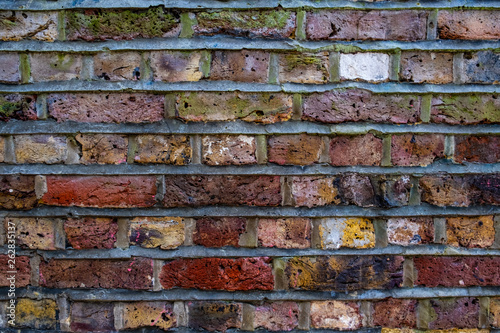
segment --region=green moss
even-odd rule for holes
[[[474,94],[470,95],[441,95],[439,99],[443,102],[437,107],[440,113],[457,120],[464,120],[470,122],[480,121],[495,122],[500,122],[500,113],[498,110],[500,103],[495,104],[493,99],[489,99],[487,95]]]
[[[280,10],[276,10],[274,11],[244,11],[240,12],[236,11],[210,12],[202,12],[197,15],[198,22],[201,27],[210,28],[218,28],[225,27],[243,29],[259,29],[263,28],[272,29],[282,29],[286,26],[292,12]]]
[[[0,118],[9,118],[15,115],[15,113],[25,108],[25,100],[23,99],[15,101],[11,101],[7,100],[4,96],[0,96]]]
[[[316,65],[317,69],[321,69],[321,67],[322,63],[320,58],[306,54],[287,54],[285,57],[286,64],[288,72],[289,71],[296,69],[295,68],[303,66]]]

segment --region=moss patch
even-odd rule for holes
[[[26,120],[35,119],[36,115],[34,109],[34,100],[31,96],[13,95],[0,95],[0,121],[7,121],[10,119],[15,119]]]
[[[198,22],[200,27],[209,28],[223,27],[235,29],[281,29],[285,28],[291,16],[291,12],[279,10],[272,11],[246,11],[242,12],[234,11],[212,12],[213,13],[203,12],[197,15]]]

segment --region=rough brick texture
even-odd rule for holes
[[[310,136],[304,135],[296,136],[287,135],[283,136],[279,136],[271,137],[268,142],[268,161],[282,165],[288,164],[295,165],[305,165],[312,164],[319,161],[324,145],[321,137],[317,136]]]
[[[206,247],[239,246],[240,235],[246,231],[246,219],[240,218],[202,218],[196,220],[196,226],[192,236],[194,244],[206,246]]]
[[[496,39],[500,38],[500,24],[499,26],[500,11],[496,10],[492,11],[460,11],[462,10],[448,11],[444,10],[439,12],[438,17],[438,34],[440,39],[465,39],[474,40],[479,39],[483,40]]]
[[[64,230],[68,241],[68,245],[76,249],[88,249],[92,248],[105,249],[113,248],[116,241],[116,234],[118,231],[118,227],[116,219],[108,218],[88,218],[76,219],[69,219],[64,222]]]

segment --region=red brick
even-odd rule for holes
[[[0,287],[10,287],[13,280],[7,280],[12,274],[8,271],[16,271],[15,278],[15,288],[25,287],[30,285],[31,275],[30,258],[26,256],[17,256],[13,259],[10,255],[0,255],[0,266],[2,269],[0,272]],[[11,264],[15,264],[15,269],[12,269]],[[14,260],[15,262],[10,261]]]
[[[189,315],[189,319],[188,326],[196,330],[219,331],[224,332],[228,329],[233,328],[240,329],[242,324],[242,303],[212,302],[188,302],[187,304]]]
[[[128,146],[128,137],[124,135],[108,134],[78,134],[75,139],[82,147],[82,153],[81,162],[84,164],[118,164],[126,162]]]
[[[7,121],[11,119],[26,120],[33,120],[37,119],[37,114],[35,108],[36,96],[32,95],[9,94],[5,95],[0,95],[0,121]]]
[[[68,245],[76,249],[90,249],[94,248],[101,249],[109,249],[113,248],[116,241],[116,235],[118,231],[118,225],[116,219],[110,218],[101,218],[85,217],[87,218],[69,219],[64,223],[64,230],[66,234]]]
[[[40,285],[49,288],[105,288],[110,289],[114,288],[140,290],[147,290],[152,288],[153,268],[153,260],[145,258],[133,258],[129,260],[97,259],[82,259],[78,260],[64,259],[58,260],[52,259],[47,262],[42,261],[40,264]]]
[[[431,107],[431,120],[435,123],[460,124],[497,123],[500,123],[500,114],[498,110],[500,107],[500,99],[496,95],[476,94],[468,95],[440,95],[433,97]]]
[[[317,176],[303,176],[299,177],[293,177],[291,187],[293,200],[296,206],[306,206],[310,208],[316,206],[320,206],[333,204],[337,205],[341,203],[341,199],[338,188],[334,183],[336,179],[333,177]]]
[[[26,210],[36,207],[38,202],[36,197],[35,188],[35,176],[29,176],[16,175],[12,176],[6,175],[4,176],[0,176],[0,208],[7,209],[17,209]]]
[[[274,285],[274,279],[269,258],[240,258],[236,259],[214,258],[201,258],[199,259],[180,259],[169,262],[163,266],[160,277],[160,282],[165,289],[170,289],[175,287],[182,288],[209,290],[227,290],[231,291],[242,290],[272,290]]]
[[[272,331],[290,331],[296,328],[299,322],[299,308],[296,302],[274,302],[272,303],[265,303],[262,305],[255,307],[255,311],[254,324],[255,328],[263,328]]]
[[[190,52],[168,51],[159,51],[157,52],[151,52],[150,57],[151,68],[153,72],[153,77],[155,81],[177,82],[186,81],[199,81],[203,76],[201,69],[201,58],[202,56],[200,52]]]
[[[269,53],[261,51],[253,51],[244,50],[240,51],[217,51],[213,52],[210,73],[210,80],[224,80],[244,82],[250,82],[267,83],[268,79]]]
[[[165,189],[166,191],[163,203],[165,207],[189,206],[218,205],[240,205],[263,206],[276,206],[280,204],[282,199],[281,195],[280,176],[230,176],[209,175],[205,176],[165,176]]]
[[[338,183],[340,195],[344,204],[353,204],[359,206],[365,207],[369,207],[377,205],[374,188],[369,177],[364,175],[356,174],[346,174],[341,176]]]
[[[416,317],[417,301],[408,299],[400,299],[388,298],[388,299],[376,302],[373,305],[373,322],[375,326],[381,326],[387,328],[400,328],[405,327],[412,328],[416,327]]]
[[[458,10],[452,11],[440,10],[438,16],[438,35],[440,39],[448,39],[491,40],[489,39],[498,40],[500,37],[500,10]]]
[[[300,135],[287,135],[273,136],[268,139],[268,158],[269,162],[276,163],[280,165],[307,165],[319,162],[324,146],[322,137],[303,134]]]
[[[437,159],[444,158],[444,135],[436,134],[423,135],[407,134],[402,135],[392,135],[391,152],[391,160],[394,165],[407,166],[425,166],[431,164]]]
[[[435,287],[439,286],[452,287],[483,286],[497,286],[500,282],[500,276],[498,273],[500,270],[500,257],[418,257],[414,259],[414,266],[417,272],[418,277],[415,282],[415,285],[430,287]]]
[[[209,247],[216,247],[231,246],[238,247],[240,235],[246,230],[246,219],[235,217],[229,217],[225,218],[202,218],[196,220],[196,228],[192,235],[194,244]]]
[[[311,326],[314,328],[321,328],[339,330],[356,330],[362,327],[362,318],[358,304],[354,302],[345,302],[332,300],[334,301],[317,301],[311,302]]]
[[[47,191],[42,198],[42,202],[47,205],[64,206],[97,207],[149,207],[155,205],[156,185],[156,178],[153,176],[47,176]]]
[[[439,84],[450,83],[453,81],[453,53],[418,52],[410,51],[412,52],[403,52],[401,55],[401,63],[400,74],[399,76],[402,81],[406,81],[420,83],[435,83]]]
[[[383,207],[395,207],[404,206],[409,204],[410,196],[410,192],[413,186],[411,178],[407,175],[399,176],[382,175],[375,178],[376,180],[375,191],[377,195],[373,201]]]
[[[132,94],[125,93],[107,94],[87,93],[89,94],[66,94],[50,94],[47,99],[49,114],[58,121],[99,122],[110,123],[133,122],[131,123],[152,122],[163,120],[164,108],[164,95],[142,94],[138,93]]]
[[[0,63],[2,63],[2,68],[0,68],[0,83],[19,83],[21,79],[20,68],[20,61],[19,54],[15,53],[0,53]]]
[[[430,302],[431,309],[434,311],[435,315],[429,323],[429,328],[434,329],[470,328],[477,328],[479,325],[479,316],[480,304],[478,299],[473,297],[467,297],[463,298],[431,299]]]
[[[309,248],[311,244],[311,223],[310,219],[304,218],[284,218],[276,219],[260,218],[258,224],[258,237],[259,245],[265,247],[270,247],[285,248],[289,249],[294,248]]]
[[[455,136],[455,146],[454,161],[460,163],[466,162],[489,163],[496,163],[500,162],[500,136]]]
[[[329,152],[331,160],[331,164],[335,166],[366,165],[377,166],[381,164],[382,156],[382,139],[376,137],[372,134],[364,134],[366,135],[352,136],[336,136],[331,139],[330,144]]]
[[[70,327],[72,332],[109,332],[114,330],[114,303],[105,302],[75,302],[71,304],[70,315]]]
[[[243,135],[211,135],[211,136],[202,136],[202,163],[210,165],[234,165],[255,164],[257,163],[256,154],[256,142],[254,137]]]
[[[447,226],[446,235],[447,233],[447,244],[454,246],[460,246],[472,248],[483,248],[491,246],[493,244],[495,237],[494,220],[494,216],[479,216],[477,217],[459,217],[447,218],[446,222]]]

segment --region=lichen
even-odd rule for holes
[[[317,69],[320,70],[322,65],[322,62],[320,58],[306,54],[287,54],[285,57],[286,66],[288,71],[291,71],[298,67],[312,65],[316,65]]]
[[[271,29],[281,29],[285,28],[291,15],[290,11],[276,10],[274,11],[249,11],[239,12],[235,11],[211,12],[202,12],[197,15],[198,21],[201,27],[227,27],[243,29],[260,29],[264,28]]]
[[[434,107],[438,109],[438,113],[454,119],[458,121],[464,120],[468,122],[490,122],[495,123],[500,122],[500,112],[498,112],[499,103],[495,103],[496,96],[492,99],[488,99],[486,95],[474,94],[470,95],[440,95],[440,103]]]

